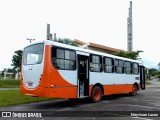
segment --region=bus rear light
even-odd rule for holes
[[[50,85],[51,89],[52,88],[56,85]]]

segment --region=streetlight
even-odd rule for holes
[[[30,43],[36,39],[32,39],[28,38],[26,39],[30,41]]]

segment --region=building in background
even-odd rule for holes
[[[20,78],[20,70],[19,69],[15,69],[15,70],[12,68],[4,68],[4,70],[2,71],[0,71],[0,80],[8,80],[6,79],[14,80],[12,79],[19,80]]]
[[[124,52],[128,52],[123,50],[122,50],[110,47],[98,44],[90,42],[88,43],[86,43],[80,40],[76,39],[75,40],[75,44],[76,42],[79,46],[80,47],[86,49],[88,49],[101,52],[108,53],[110,54],[114,52],[122,52],[120,51]]]

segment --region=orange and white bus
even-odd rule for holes
[[[129,93],[132,95],[136,95],[138,90],[145,89],[145,83],[144,68],[143,64],[139,61],[120,57],[109,54],[103,53],[81,48],[63,44],[47,40],[44,41],[32,43],[24,48],[23,55],[21,74],[21,81],[20,90],[22,94],[38,97],[68,98],[72,99],[77,98],[91,97],[94,102],[99,102],[103,95],[107,95],[123,93]]]

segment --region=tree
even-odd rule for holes
[[[121,52],[117,52],[111,53],[114,55],[127,58],[135,60],[142,59],[140,58],[139,57],[139,53],[144,52],[142,51],[137,51],[129,52],[119,51]]]
[[[160,61],[158,64],[158,69],[160,72]]]
[[[14,68],[13,67],[14,71],[17,67],[18,68],[20,69],[21,68],[22,56],[23,51],[22,50],[19,50],[15,51],[13,56],[12,59],[12,64],[11,64]]]
[[[158,74],[158,70],[155,68],[150,68],[148,72],[150,74],[148,75],[154,76]]]
[[[67,38],[62,38],[64,39],[60,38],[56,40],[53,41],[57,42],[69,45],[78,47],[78,44],[76,43],[72,40]]]

